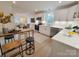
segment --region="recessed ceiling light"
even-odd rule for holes
[[[35,9],[35,12],[39,11],[37,10],[39,9]]]
[[[62,1],[57,2],[60,3],[62,3]]]
[[[11,2],[14,4],[17,2],[15,1]]]

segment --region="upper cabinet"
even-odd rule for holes
[[[55,14],[55,21],[70,21],[74,20],[73,16],[75,11],[76,13],[79,9],[78,10],[79,7],[78,6],[79,4],[78,4],[76,5],[75,5],[71,7],[58,10],[56,10],[54,14]]]
[[[67,19],[67,18],[68,14],[67,16],[68,12],[67,14],[68,10],[66,9],[60,9],[62,10],[57,10],[55,13],[55,21],[66,21]]]
[[[78,10],[78,4],[69,8],[68,9],[68,20],[74,20],[73,16],[75,11],[76,13]]]

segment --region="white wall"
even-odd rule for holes
[[[19,23],[21,23],[26,24],[30,22],[30,17],[32,17],[31,14],[27,13],[16,13],[15,12],[14,17],[19,17],[19,21],[18,19]],[[15,21],[17,20],[16,18]],[[23,18],[24,18],[24,19],[23,20]]]
[[[12,13],[12,4],[10,2],[0,1],[0,12],[4,12],[4,15],[9,15],[7,14]],[[0,39],[0,43],[3,44],[4,44],[4,38],[2,36]],[[2,32],[2,27],[3,27],[1,23],[0,25],[0,32]],[[5,25],[8,27],[11,28],[13,27],[13,25],[11,26],[7,26],[7,25],[11,25],[9,24]]]
[[[11,2],[7,2],[3,1],[5,2],[1,1],[0,2],[0,11],[2,11],[6,14],[4,15],[11,13],[12,11],[12,6]]]

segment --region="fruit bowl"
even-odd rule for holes
[[[78,34],[75,32],[68,32],[68,35],[71,36]]]

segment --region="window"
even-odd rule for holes
[[[18,16],[14,16],[14,21],[16,25],[19,25],[20,23],[20,17]]]
[[[53,25],[54,19],[54,14],[48,13],[45,15],[45,20],[47,25],[50,26],[52,23]]]

